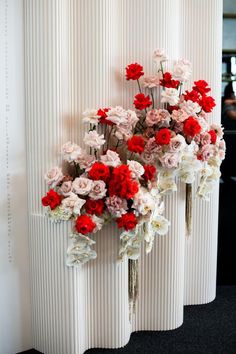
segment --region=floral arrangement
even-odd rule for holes
[[[212,112],[216,102],[209,94],[210,88],[207,82],[203,80],[195,81],[191,91],[183,90],[184,84],[189,80],[191,73],[191,66],[189,61],[181,59],[174,62],[172,72],[163,69],[168,59],[162,50],[156,50],[153,55],[157,70],[153,76],[144,76],[143,68],[138,62],[126,66],[126,81],[137,81],[138,91],[133,100],[135,110],[125,109],[120,106],[86,110],[83,115],[83,120],[89,130],[85,133],[84,142],[87,150],[69,141],[62,146],[63,168],[55,167],[45,174],[45,179],[50,189],[42,199],[42,203],[47,209],[47,215],[53,221],[73,220],[73,231],[70,237],[71,241],[67,251],[67,265],[71,266],[85,263],[97,256],[91,245],[95,243],[93,235],[109,222],[114,222],[121,231],[120,236],[121,245],[119,253],[120,258],[138,259],[142,242],[146,243],[146,251],[150,252],[156,235],[166,235],[170,223],[163,215],[164,211],[163,196],[177,191],[177,178],[190,186],[199,174],[200,180],[196,193],[200,197],[207,200],[220,176],[219,168],[225,152],[222,128],[215,124],[209,124],[207,115]]]

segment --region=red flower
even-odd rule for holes
[[[116,219],[117,224],[118,228],[124,228],[126,231],[134,229],[137,224],[137,219],[135,215],[131,212],[130,212],[121,216],[120,218]]]
[[[155,139],[157,144],[160,145],[168,145],[170,141],[171,137],[171,133],[169,129],[167,128],[163,128],[159,130],[156,134]]]
[[[139,188],[137,182],[132,180],[131,176],[131,172],[128,167],[127,165],[122,165],[117,167],[113,170],[109,184],[109,195],[111,196],[115,195],[120,197],[121,198],[129,199],[134,197],[134,195],[138,192]]]
[[[90,178],[94,180],[102,180],[106,182],[107,182],[108,178],[109,180],[110,175],[110,171],[109,167],[104,164],[100,162],[95,162],[92,166],[88,173]]]
[[[211,90],[208,84],[205,80],[199,80],[194,82],[195,86],[193,86],[193,90],[195,90],[201,94],[202,95],[204,95]]]
[[[173,88],[177,89],[180,83],[178,80],[174,80],[173,81],[172,76],[169,72],[165,72],[163,75],[163,77],[160,81],[160,85],[167,88]]]
[[[152,101],[150,99],[149,95],[146,96],[142,93],[140,93],[135,96],[135,99],[133,103],[136,109],[142,110],[147,108],[148,107],[152,105]]]
[[[131,64],[126,67],[126,79],[129,80],[137,80],[142,76],[144,75],[143,68],[140,64],[136,63],[132,64]]]
[[[169,113],[171,113],[175,110],[179,110],[181,108],[178,106],[171,106],[169,105],[167,109],[168,109]]]
[[[135,135],[127,141],[128,149],[129,151],[134,152],[141,154],[144,150],[145,142],[142,136],[139,136]]]
[[[202,98],[199,102],[199,103],[202,108],[206,113],[210,113],[215,106],[216,106],[214,98],[210,96],[202,96]]]
[[[151,180],[149,181],[153,180],[156,172],[156,170],[155,166],[151,165],[144,165],[143,168],[144,166],[145,174],[144,172],[143,176],[145,180]]]
[[[97,115],[100,116],[99,122],[102,124],[104,124],[113,125],[114,123],[106,119],[107,117],[107,113],[110,109],[111,108],[107,108],[101,109],[101,108],[97,111]]]
[[[77,217],[75,227],[78,232],[84,235],[85,235],[92,232],[95,229],[96,225],[90,217],[86,215],[81,215]]]
[[[214,144],[215,144],[217,139],[217,135],[215,131],[216,130],[212,130],[208,131],[208,135],[209,133],[211,137],[211,143]]]
[[[184,121],[183,130],[185,135],[192,137],[200,133],[201,129],[201,127],[197,120],[194,117],[190,116],[189,118]]]
[[[128,166],[123,164],[119,166],[118,166],[113,169],[112,176],[114,178],[118,178],[122,181],[128,178],[131,178],[131,172]]]
[[[102,199],[98,200],[96,200],[88,199],[85,204],[85,209],[88,214],[102,215],[101,214],[103,213],[104,209],[104,201]]]
[[[193,90],[191,91],[186,91],[184,95],[184,99],[187,101],[188,100],[190,100],[194,102],[199,102],[199,93],[197,91]]]
[[[62,199],[61,195],[60,195],[52,189],[50,189],[47,193],[47,195],[42,198],[42,205],[45,206],[50,206],[50,207],[52,210],[56,208],[57,206],[61,204],[61,199]]]

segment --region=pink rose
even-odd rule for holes
[[[64,182],[63,182],[59,190],[59,191],[63,196],[67,196],[70,195],[72,188],[72,181],[66,181]]]
[[[159,159],[163,167],[168,168],[173,168],[178,166],[179,160],[179,154],[167,153],[166,153],[161,157]]]
[[[61,182],[63,178],[63,174],[62,173],[61,168],[57,167],[54,167],[47,172],[44,177],[45,177],[46,182],[49,186],[53,188]]]
[[[155,75],[157,76],[150,76],[144,77],[143,82],[143,86],[146,88],[153,88],[158,86],[159,84],[159,76]]]

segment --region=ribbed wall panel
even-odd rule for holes
[[[182,19],[180,33],[182,37],[180,41],[180,47],[183,56],[188,58],[193,64],[193,72],[192,79],[204,79],[209,82],[212,89],[212,94],[216,99],[217,105],[214,110],[209,119],[216,124],[220,123],[221,115],[221,64],[222,42],[222,0],[210,0],[206,1],[202,0],[195,1],[181,0],[181,9]],[[215,191],[211,196],[209,202],[202,201],[194,197],[193,206],[193,231],[191,237],[186,241],[185,260],[185,304],[198,304],[210,302],[215,298],[216,288],[217,237],[218,223],[218,215],[219,191],[217,185]],[[193,188],[196,192],[197,185]]]

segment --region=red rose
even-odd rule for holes
[[[151,180],[149,181],[153,180],[156,172],[156,170],[155,166],[151,165],[145,165],[143,166],[145,171],[143,175],[144,179],[147,180]]]
[[[95,230],[96,225],[90,217],[86,215],[81,215],[77,217],[75,227],[78,232],[84,235],[88,234],[89,233],[93,232],[94,228]]]
[[[131,178],[131,172],[128,166],[123,164],[119,166],[118,166],[113,169],[112,176],[113,179],[116,178],[114,179],[118,178],[122,181],[128,179],[126,178]]]
[[[137,219],[135,215],[131,212],[130,212],[121,216],[120,218],[116,219],[117,224],[118,228],[124,228],[126,231],[134,229],[137,224]]]
[[[137,80],[142,76],[144,75],[143,68],[140,64],[136,63],[132,64],[131,64],[126,67],[126,79],[129,80]]]
[[[184,95],[184,99],[187,101],[188,100],[190,100],[194,102],[199,102],[199,93],[197,91],[193,90],[191,91],[186,91]]]
[[[129,151],[134,152],[141,154],[144,150],[145,142],[142,136],[139,136],[135,135],[127,141],[128,149]]]
[[[212,130],[208,131],[208,135],[209,133],[211,137],[211,143],[214,144],[215,144],[217,139],[217,135],[215,131],[216,130]]]
[[[201,127],[197,120],[194,117],[190,116],[189,118],[184,121],[183,130],[185,135],[192,137],[200,133],[201,129]]]
[[[131,172],[128,167],[127,165],[122,165],[117,167],[113,170],[109,184],[109,195],[111,196],[115,195],[120,197],[121,198],[129,199],[134,197],[134,195],[138,192],[139,188],[137,182],[132,180],[131,176]]]
[[[103,213],[104,209],[104,201],[100,199],[98,200],[96,200],[88,199],[85,204],[85,209],[88,214],[102,215],[101,214]]]
[[[204,111],[207,113],[213,112],[212,111],[212,109],[216,106],[214,98],[210,96],[202,96],[201,101],[200,99],[199,103],[203,110]]]
[[[160,145],[168,145],[170,141],[171,137],[171,133],[169,129],[167,128],[163,128],[159,130],[156,134],[155,139],[157,144]]]
[[[56,208],[57,206],[61,204],[61,199],[62,199],[61,195],[60,195],[52,189],[50,189],[47,193],[47,195],[42,198],[42,205],[45,206],[50,206],[50,207],[52,210]]]
[[[211,90],[208,84],[205,80],[199,80],[194,82],[195,86],[193,86],[193,90],[195,90],[201,94],[202,95],[204,95]]]
[[[100,117],[99,120],[100,123],[103,124],[113,125],[114,123],[106,119],[107,117],[107,112],[111,109],[109,108],[103,108],[105,109],[100,109],[97,111],[97,115]]]
[[[102,180],[106,182],[107,182],[108,178],[109,180],[110,175],[110,171],[109,167],[104,164],[100,162],[95,162],[92,166],[88,173],[90,178],[93,180]]]
[[[177,89],[180,83],[179,81],[175,80],[172,79],[172,75],[168,72],[166,72],[163,74],[163,78],[160,81],[160,85],[167,88],[173,88]]]
[[[146,96],[142,93],[140,93],[135,96],[135,99],[133,103],[136,109],[142,110],[147,108],[148,107],[152,105],[152,101],[150,99],[149,95]]]

